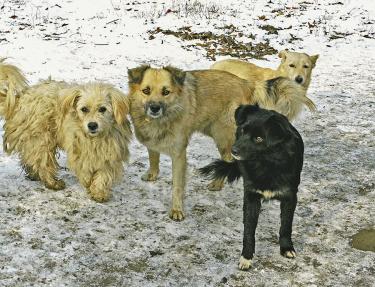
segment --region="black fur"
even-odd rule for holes
[[[199,170],[205,175],[215,178],[227,178],[230,183],[241,177],[243,178],[244,190],[243,220],[244,224],[244,232],[242,256],[246,259],[252,259],[255,251],[255,233],[261,206],[261,201],[264,197],[261,191],[270,191],[279,192],[272,198],[281,201],[281,226],[279,236],[280,251],[283,256],[289,251],[295,252],[291,238],[293,217],[297,202],[297,194],[303,162],[304,147],[302,138],[298,132],[289,122],[286,117],[276,112],[262,109],[257,106],[243,105],[235,111],[235,119],[237,124],[236,139],[231,151],[239,159],[229,163],[220,159]]]
[[[227,178],[228,182],[231,183],[237,180],[241,177],[241,173],[240,172],[239,167],[236,161],[231,162],[227,162],[222,160],[216,160],[210,164],[205,167],[200,169],[200,173],[212,179],[222,179]]]

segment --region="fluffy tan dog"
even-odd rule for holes
[[[304,53],[292,52],[285,50],[279,52],[279,57],[281,58],[281,62],[277,70],[259,67],[254,64],[238,60],[232,59],[219,61],[211,66],[211,69],[221,70],[229,72],[241,78],[254,82],[264,82],[264,81],[279,77],[284,77],[294,81],[303,87],[307,91],[311,81],[312,68],[314,68],[319,55],[310,56]],[[285,102],[279,105],[289,106],[290,113],[281,112],[291,120],[295,118],[301,110],[304,103],[310,110],[315,110],[315,104],[307,97],[305,92],[305,99],[289,98],[280,99]]]
[[[183,206],[183,200],[186,172],[186,149],[191,135],[195,132],[200,132],[213,138],[223,159],[227,161],[231,160],[231,148],[234,141],[235,133],[234,111],[242,103],[254,103],[267,96],[268,103],[274,102],[271,99],[285,96],[281,93],[291,93],[297,97],[303,97],[304,92],[300,86],[289,80],[280,78],[276,81],[255,85],[228,72],[213,70],[191,71],[187,72],[171,67],[156,69],[144,66],[128,70],[130,94],[130,114],[134,124],[136,137],[148,148],[150,168],[142,177],[143,180],[150,181],[156,180],[159,172],[159,162],[160,152],[169,155],[172,159],[172,179],[173,190],[170,217],[175,220],[180,220],[184,219]],[[209,189],[214,190],[222,189],[223,180],[217,180],[210,183]]]
[[[56,155],[58,148],[67,152],[68,166],[75,174],[94,200],[101,202],[108,200],[112,185],[121,178],[123,171],[123,162],[127,161],[129,154],[128,145],[131,135],[128,121],[126,117],[128,112],[128,100],[121,92],[109,85],[101,83],[91,83],[84,85],[70,85],[63,82],[47,81],[31,87],[22,84],[26,82],[18,69],[13,66],[0,63],[0,77],[1,81],[0,100],[1,114],[5,119],[3,142],[4,150],[9,154],[13,152],[19,154],[22,165],[30,179],[39,180],[48,188],[56,190],[64,189],[65,183],[57,177],[58,164],[56,160]],[[11,78],[13,82],[6,81]]]

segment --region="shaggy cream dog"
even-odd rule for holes
[[[39,180],[48,188],[56,190],[64,189],[65,183],[57,177],[58,164],[56,160],[56,155],[58,148],[67,152],[68,166],[75,174],[94,200],[101,202],[109,200],[111,186],[123,176],[123,162],[127,160],[129,155],[128,144],[131,137],[131,132],[127,118],[128,110],[128,98],[112,86],[101,83],[91,83],[83,85],[72,85],[62,82],[46,81],[32,87],[28,87],[25,79],[19,69],[2,61],[0,65],[0,111],[5,120],[3,142],[4,150],[9,154],[13,152],[19,154],[22,165],[30,179]]]

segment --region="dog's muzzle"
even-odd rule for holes
[[[163,103],[157,102],[149,102],[145,104],[145,111],[148,116],[155,119],[160,117],[163,115],[164,111],[165,108]]]

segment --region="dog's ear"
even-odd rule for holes
[[[167,66],[162,68],[167,71],[172,75],[172,80],[173,78],[174,83],[180,86],[183,86],[184,84],[185,79],[186,75],[186,72],[180,69],[171,66]]]
[[[287,57],[288,51],[289,50],[284,49],[286,50],[283,50],[278,53],[278,57],[282,59],[282,61],[285,61]]]
[[[148,65],[142,65],[139,67],[131,69],[128,69],[128,83],[131,84],[140,84],[142,81],[145,71],[149,69],[151,67]]]
[[[283,116],[279,114],[274,114],[268,118],[265,124],[266,134],[266,142],[267,146],[273,146],[285,141],[286,140],[290,137],[290,132],[288,120]]]
[[[248,115],[249,115],[257,111],[259,111],[259,106],[257,102],[255,105],[240,105],[235,111],[235,115],[234,115],[236,123],[237,126],[242,125],[246,120]]]
[[[314,68],[316,64],[317,59],[319,58],[319,54],[315,55],[310,56],[310,59],[312,63],[312,68]]]
[[[63,115],[65,115],[72,109],[76,107],[79,98],[81,94],[81,92],[79,88],[75,87],[76,88],[69,88],[63,89],[59,92],[60,104],[60,105]]]
[[[115,120],[118,125],[122,125],[126,119],[126,117],[129,112],[129,101],[127,96],[118,90],[114,88],[110,88],[110,94],[109,94],[111,99],[112,107]]]
[[[236,125],[239,126],[245,122],[246,118],[246,112],[245,114],[246,109],[246,105],[240,105],[235,111],[235,116],[234,114]]]

